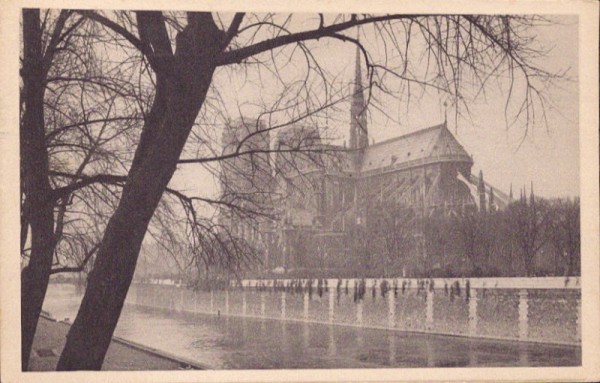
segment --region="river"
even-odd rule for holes
[[[581,366],[581,351],[580,347],[447,336],[302,322],[175,312],[125,305],[115,332],[116,336],[192,360],[215,369],[273,369],[328,368],[441,367],[541,366]],[[61,284],[50,284],[43,309],[58,319],[75,318],[81,298],[73,285]]]

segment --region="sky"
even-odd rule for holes
[[[529,31],[536,45],[547,49],[547,54],[536,63],[551,72],[565,72],[572,81],[558,81],[543,93],[550,102],[546,105],[547,123],[537,125],[525,135],[521,126],[507,126],[504,116],[504,100],[506,87],[490,85],[485,98],[481,97],[469,104],[469,118],[455,119],[453,106],[443,106],[448,97],[431,91],[419,96],[413,95],[408,103],[404,95],[379,99],[384,111],[369,107],[369,136],[376,142],[441,123],[447,118],[448,127],[474,159],[473,174],[483,171],[485,180],[501,190],[508,192],[511,184],[517,196],[519,188],[526,187],[528,193],[532,183],[536,194],[545,197],[578,197],[580,183],[579,170],[578,29],[578,17],[555,17],[556,22],[550,26],[541,26]],[[272,102],[279,95],[275,81],[264,75],[222,72],[215,75],[214,84],[234,118],[243,113],[252,116],[257,110],[255,104]],[[353,82],[355,63],[355,47],[351,44],[336,41],[320,42],[311,46],[315,57],[338,82],[349,84]],[[218,187],[207,172],[198,165],[181,165],[171,184],[189,192],[205,195],[218,193]],[[348,139],[350,103],[339,104],[338,110],[332,113],[338,121],[324,121],[339,144]],[[291,79],[301,70],[303,63],[293,61],[282,70],[282,77]],[[369,31],[365,29],[359,36],[376,55],[382,48],[370,40]]]

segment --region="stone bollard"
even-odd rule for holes
[[[520,289],[518,295],[519,293],[519,304],[518,308],[519,312],[519,340],[526,340],[528,337],[528,293],[526,289]]]
[[[426,302],[426,329],[430,331],[433,327],[434,319],[434,309],[433,311],[434,296],[435,294],[433,289],[427,289]]]
[[[198,298],[198,292],[196,291],[194,291],[194,312],[197,313],[198,311],[198,302],[197,304]]]
[[[214,294],[213,290],[210,290],[210,313],[214,313]]]
[[[308,320],[309,318],[309,295],[308,293],[304,293],[303,302],[303,314],[304,320]]]
[[[335,310],[335,289],[331,288],[329,290],[329,295],[328,310],[329,308],[328,317],[329,323],[333,323],[334,322]]]
[[[265,292],[261,292],[260,297],[260,316],[264,318],[265,317],[266,309],[266,297]]]
[[[387,298],[388,310],[388,327],[390,328],[394,328],[395,326],[395,304],[394,295],[392,292],[388,292]]]
[[[287,292],[283,291],[281,293],[281,319],[285,319],[286,317],[286,293]]]
[[[470,289],[469,308],[469,315],[468,319],[469,327],[469,336],[476,336],[477,334],[478,319],[477,308],[478,299],[477,294],[477,289]]]

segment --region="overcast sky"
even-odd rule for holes
[[[544,93],[552,103],[547,105],[548,126],[538,125],[523,138],[524,130],[518,126],[506,127],[504,115],[504,96],[498,88],[491,85],[486,98],[481,97],[468,105],[471,111],[470,118],[455,120],[452,107],[444,108],[446,96],[435,93],[427,93],[419,97],[413,96],[408,105],[406,98],[385,98],[386,114],[373,108],[369,109],[369,136],[377,142],[443,122],[446,108],[448,112],[448,126],[474,159],[473,174],[483,170],[486,181],[507,193],[512,182],[516,196],[520,187],[533,183],[536,194],[547,197],[579,196],[579,183],[578,70],[578,17],[559,17],[555,25],[538,27],[530,32],[535,38],[535,43],[548,49],[548,54],[538,63],[551,72],[566,71],[574,81],[560,81]],[[232,118],[238,115],[237,106],[242,105],[242,113],[254,114],[255,110],[247,105],[259,99],[267,101],[278,94],[272,81],[262,76],[244,74],[243,78],[234,76],[229,72],[216,73],[214,84],[230,107]],[[348,43],[320,41],[313,49],[314,54],[327,70],[337,76],[337,81],[351,83],[354,75],[355,47]],[[185,165],[180,167],[172,181],[172,185],[203,195],[217,193],[216,184],[199,165]],[[348,103],[341,104],[337,122],[330,123],[339,144],[348,139],[350,112]],[[294,72],[294,65],[303,65],[294,63],[285,70]],[[363,39],[368,39],[369,31],[362,31]]]

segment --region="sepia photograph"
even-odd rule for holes
[[[304,8],[293,4],[117,2],[14,3],[2,14],[4,46],[2,72],[9,79],[2,100],[2,218],[2,378],[6,381],[78,381],[92,379],[122,381],[240,381],[551,380],[593,381],[600,377],[598,346],[598,3],[575,0],[567,3],[525,1],[487,11],[482,1],[455,8],[437,2],[408,4],[311,3]]]

